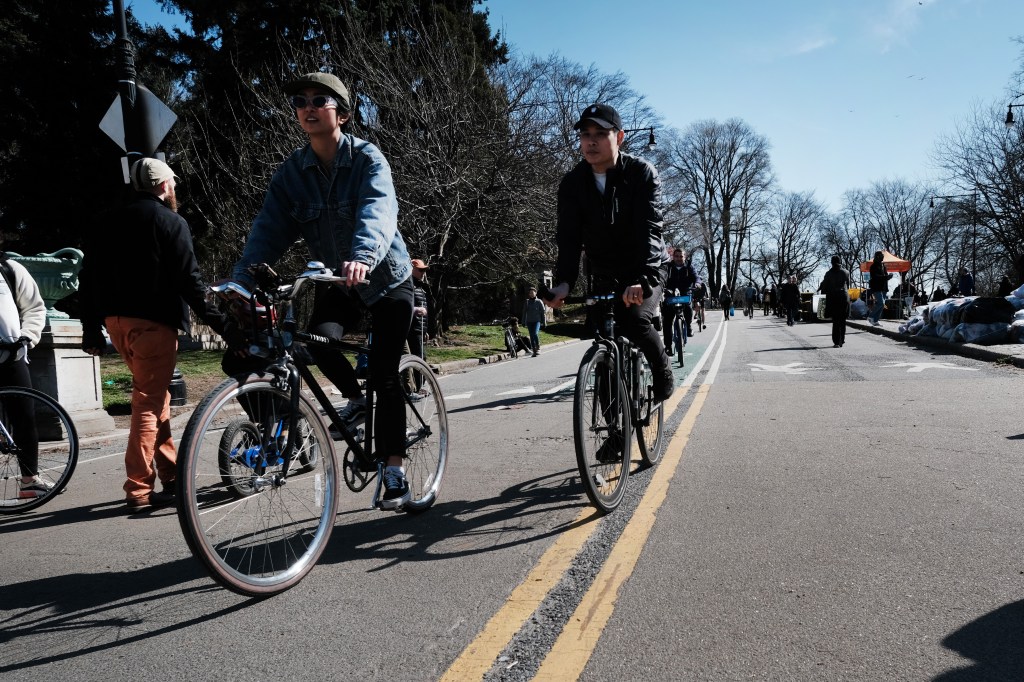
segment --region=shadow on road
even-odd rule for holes
[[[1018,601],[999,608],[967,624],[941,641],[943,646],[974,662],[971,666],[948,671],[934,678],[935,682],[975,682],[1018,681],[1024,679],[1024,601]]]

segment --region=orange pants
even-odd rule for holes
[[[127,498],[145,497],[153,490],[157,476],[166,485],[174,481],[176,476],[176,453],[171,435],[169,386],[176,362],[177,331],[165,325],[140,318],[109,316],[103,320],[112,342],[133,375],[131,406],[132,411],[129,436],[125,457],[127,479],[123,487]]]

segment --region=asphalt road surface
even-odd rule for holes
[[[587,342],[547,348],[540,357],[501,362],[441,378],[450,413],[451,453],[442,497],[432,510],[417,517],[368,510],[370,491],[343,494],[337,525],[320,564],[293,590],[265,600],[246,599],[217,587],[188,552],[173,509],[128,514],[121,498],[123,443],[85,448],[68,492],[36,512],[0,519],[0,678],[21,680],[206,679],[497,680],[1024,680],[1024,565],[1020,517],[1024,451],[1022,370],[916,348],[852,329],[843,348],[832,349],[829,324],[787,326],[771,317],[733,318],[727,325],[714,310],[707,329],[691,341],[677,392],[667,404],[670,441],[662,463],[632,475],[624,505],[606,518],[592,512],[577,478],[572,438],[572,381]]]

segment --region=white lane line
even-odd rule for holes
[[[704,382],[705,385],[712,385],[717,375],[719,369],[726,344],[728,323],[726,323],[721,325],[722,331],[722,339],[711,366]]]
[[[546,395],[551,395],[562,391],[568,388],[574,388],[576,381],[575,377],[563,383],[545,391],[541,394]]]
[[[711,352],[727,325],[723,323],[718,325],[712,340],[698,362],[682,383],[682,387],[687,387],[693,384],[696,380],[696,378],[701,371],[708,358],[711,356]]]
[[[533,385],[502,392],[495,395],[499,396],[521,394],[529,394],[536,393],[536,389]]]

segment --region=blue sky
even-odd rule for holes
[[[772,161],[781,187],[787,191],[810,191],[837,211],[844,190],[867,187],[874,181],[899,177],[912,181],[940,179],[931,159],[936,143],[979,105],[999,104],[1002,117],[1012,75],[1019,67],[1023,47],[1011,39],[1024,34],[1024,0],[633,0],[629,2],[602,0],[485,0],[491,24],[519,54],[545,56],[555,53],[608,73],[622,71],[670,126],[680,129],[699,119],[740,117],[772,143]],[[174,20],[157,12],[155,0],[128,0],[144,23]]]

